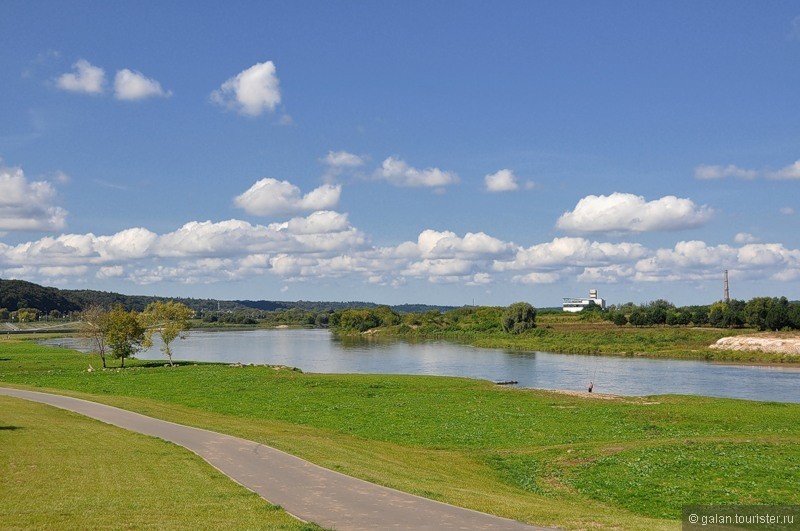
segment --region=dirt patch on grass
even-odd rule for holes
[[[762,334],[748,334],[722,338],[708,347],[712,349],[740,351],[758,351],[768,353],[785,354],[795,356],[800,356],[800,333],[766,333]]]

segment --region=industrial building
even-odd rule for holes
[[[589,289],[589,298],[563,298],[563,311],[570,312],[580,312],[585,308],[593,304],[598,305],[601,309],[605,309],[605,300],[598,297],[597,289]]]

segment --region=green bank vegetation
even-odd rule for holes
[[[330,316],[330,327],[338,336],[359,335],[369,337],[401,337],[415,339],[440,339],[464,342],[483,347],[566,353],[702,359],[732,362],[773,362],[800,363],[800,357],[787,354],[714,350],[708,347],[723,337],[777,328],[792,334],[800,322],[800,303],[790,303],[785,299],[756,298],[748,302],[734,301],[707,306],[677,308],[664,300],[637,306],[629,304],[603,311],[598,307],[591,307],[578,314],[551,310],[538,312],[527,303],[517,303],[507,307],[465,307],[443,312],[435,311],[401,314],[388,307],[373,309],[348,309],[335,312]]]
[[[800,504],[800,405],[682,396],[627,398],[502,388],[482,381],[443,377],[309,374],[269,367],[185,364],[175,367],[133,360],[126,369],[86,372],[91,355],[0,339],[0,382],[6,385],[52,389],[130,409],[164,419],[241,436],[285,450],[332,469],[415,494],[527,522],[570,529],[677,529],[683,504]],[[146,451],[137,460],[157,467]],[[112,488],[108,497],[129,496]],[[32,487],[32,497],[45,487]]]

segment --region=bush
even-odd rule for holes
[[[519,334],[528,330],[535,328],[536,310],[533,306],[525,302],[519,302],[510,305],[503,315],[502,322],[503,330],[510,333]]]

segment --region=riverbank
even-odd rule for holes
[[[744,335],[752,335],[755,331],[751,329],[722,329],[703,327],[661,326],[637,327],[629,325],[618,326],[606,321],[596,322],[582,321],[579,314],[554,314],[538,317],[536,328],[520,334],[503,333],[496,330],[481,331],[467,328],[461,329],[454,327],[439,329],[429,327],[389,326],[372,329],[364,333],[346,333],[363,337],[397,337],[407,339],[434,339],[460,342],[478,347],[528,351],[539,351],[568,354],[575,354],[673,359],[691,359],[722,362],[772,364],[800,364],[800,356],[782,351],[711,347],[723,338]],[[796,337],[796,333],[791,332],[786,334]]]
[[[184,363],[172,369],[162,363],[135,361],[125,370],[86,372],[92,357],[67,350],[9,341],[0,343],[0,380],[6,385],[55,389],[176,422],[221,431],[274,446],[332,469],[419,495],[531,523],[570,529],[673,529],[679,525],[681,507],[687,503],[799,504],[796,480],[800,471],[800,405],[681,396],[611,399],[533,390],[512,389],[480,381],[443,377],[309,374],[263,367]]]

